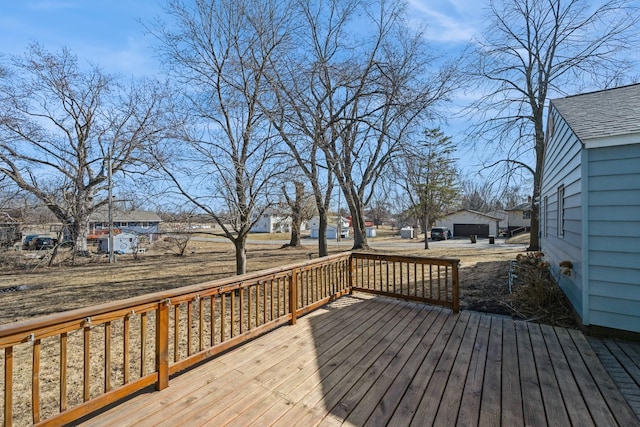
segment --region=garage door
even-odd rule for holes
[[[489,237],[489,224],[454,224],[454,230],[453,235],[459,237],[463,237],[472,235],[476,235],[480,237]]]

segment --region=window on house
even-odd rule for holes
[[[142,229],[143,227],[144,229],[149,228],[149,223],[147,222],[142,222],[141,225]]]
[[[564,234],[564,186],[559,186],[557,194],[557,224],[558,236],[562,237]]]
[[[523,219],[527,220],[531,218],[531,212],[529,211],[524,211],[523,214]]]

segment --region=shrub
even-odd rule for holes
[[[516,278],[514,282],[514,291],[509,300],[509,306],[515,316],[529,320],[534,320],[558,326],[575,327],[576,325],[569,303],[566,297],[553,278],[549,269],[549,263],[545,261],[543,252],[530,252],[516,256],[517,263],[515,267]]]

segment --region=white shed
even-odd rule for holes
[[[122,233],[113,236],[113,249],[114,253],[123,254],[130,254],[136,252],[139,246],[139,239],[138,235],[129,233]],[[109,239],[108,235],[104,235],[98,238],[98,252],[109,252]]]

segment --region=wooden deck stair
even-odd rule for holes
[[[285,326],[173,378],[169,387],[161,391],[147,390],[120,404],[81,421],[86,426],[139,425],[230,425],[234,426],[297,425],[513,425],[635,426],[640,423],[580,331],[516,321],[501,317],[471,312],[453,313],[448,309],[387,298],[358,294],[341,298],[299,319],[295,326]]]

